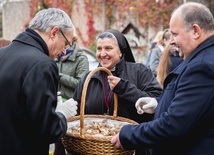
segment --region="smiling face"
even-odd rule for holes
[[[187,58],[198,45],[196,34],[193,28],[191,28],[188,32],[185,26],[183,20],[182,22],[182,17],[181,12],[177,11],[179,12],[174,13],[170,21],[170,25],[171,35],[172,33],[170,40],[170,44],[172,44],[178,47],[183,53],[183,57],[184,59]]]
[[[104,39],[99,38],[97,41],[97,47],[96,56],[99,62],[102,67],[105,67],[110,70],[115,67],[118,62],[120,61],[122,54],[118,45],[115,41],[114,39],[110,38],[102,38]]]

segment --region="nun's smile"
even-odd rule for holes
[[[96,55],[99,62],[102,67],[105,67],[109,69],[110,70],[116,66],[116,65],[120,60],[122,56],[122,54],[119,47],[115,41],[114,39],[110,38],[102,38],[104,39],[99,38],[97,41],[97,48]]]

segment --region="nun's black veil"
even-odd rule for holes
[[[118,42],[120,50],[123,55],[125,60],[129,62],[135,62],[135,60],[132,53],[131,49],[127,40],[123,34],[118,31],[114,29],[110,29],[105,32],[109,32],[111,33],[115,36]]]

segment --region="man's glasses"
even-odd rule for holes
[[[64,34],[61,30],[60,28],[59,30],[60,32],[65,39],[67,43],[67,45],[65,47],[66,50],[70,48],[71,46],[72,48],[72,45],[68,40]]]

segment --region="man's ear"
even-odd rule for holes
[[[193,24],[193,33],[194,39],[198,39],[201,35],[201,31],[202,31],[200,27],[196,24]]]
[[[50,30],[49,35],[51,39],[54,39],[59,32],[59,28],[55,26],[56,27],[54,27]]]

